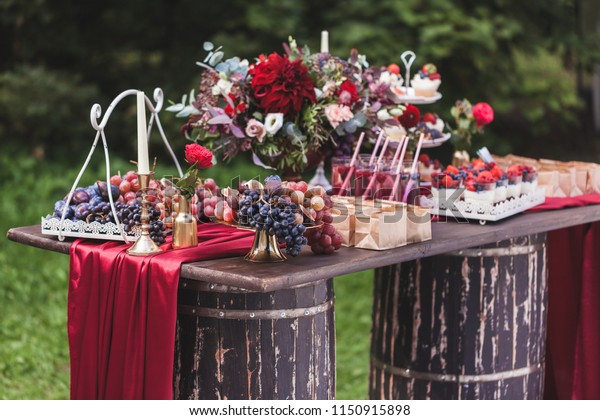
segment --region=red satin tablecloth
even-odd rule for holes
[[[600,222],[596,222],[548,232],[548,314],[546,375],[544,399],[600,399]],[[547,198],[545,203],[531,210],[541,211],[586,205],[600,204],[600,193],[569,198]]]
[[[175,334],[177,311],[177,294],[181,263],[243,255],[251,248],[254,233],[216,224],[203,224],[198,227],[199,247],[177,250],[173,250],[168,242],[162,246],[165,252],[147,257],[132,257],[126,254],[127,244],[76,240],[70,248],[70,274],[68,304],[68,330],[71,371],[71,399],[171,399]]]

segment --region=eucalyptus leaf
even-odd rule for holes
[[[218,64],[222,59],[224,55],[223,52],[220,51],[213,54],[209,61],[209,65],[214,66]]]
[[[231,118],[229,116],[222,114],[223,115],[218,115],[214,117],[209,120],[208,121],[209,124],[231,124],[232,122]]]
[[[214,49],[214,44],[208,41],[207,41],[203,43],[203,49],[208,52]]]

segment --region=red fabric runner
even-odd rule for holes
[[[548,232],[548,319],[545,386],[544,391],[544,399],[600,399],[600,222],[596,222]],[[576,197],[564,198],[547,198],[545,203],[528,211],[543,211],[594,204],[600,204],[600,194],[589,194]]]
[[[70,274],[68,304],[68,333],[70,349],[72,399],[171,399],[175,332],[177,312],[177,293],[181,263],[242,255],[252,246],[253,233],[217,224],[203,224],[198,227],[199,246],[195,248],[173,250],[169,243],[162,245],[165,252],[149,257],[131,257],[126,254],[127,244],[76,240],[70,248]]]

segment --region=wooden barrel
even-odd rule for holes
[[[174,372],[174,399],[335,399],[335,337],[333,280],[328,279],[300,287],[265,293],[261,293],[189,280],[181,279],[179,289]]]
[[[372,399],[542,399],[546,330],[547,280],[545,233],[517,238],[476,248],[376,269],[372,323],[371,364],[369,393]]]

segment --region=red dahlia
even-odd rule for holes
[[[197,167],[200,169],[208,168],[212,166],[212,160],[213,156],[211,151],[200,145],[196,143],[185,145],[185,158],[187,162],[191,165],[197,163]]]
[[[407,130],[416,126],[420,119],[420,112],[418,108],[413,105],[408,104],[404,111],[398,118],[401,125]]]
[[[271,53],[266,60],[257,64],[251,71],[253,77],[251,85],[254,96],[261,108],[267,113],[281,113],[292,118],[301,111],[305,99],[311,103],[316,102],[313,82],[306,67],[298,60],[290,61],[287,56],[281,56],[276,53]]]

